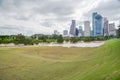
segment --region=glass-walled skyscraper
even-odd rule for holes
[[[97,14],[97,12],[94,12],[92,15],[92,36],[95,36],[95,17]]]
[[[94,36],[103,36],[103,28],[102,17],[99,13],[98,15],[96,11],[94,14],[93,12],[92,19],[92,25],[93,33],[92,31],[93,35]]]
[[[79,26],[78,31],[78,36],[83,36],[83,30],[82,26]]]

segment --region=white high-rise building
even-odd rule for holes
[[[84,21],[84,36],[91,36],[90,33],[91,33],[90,22],[91,21]]]
[[[108,26],[108,21],[106,17],[104,17],[103,20],[103,30],[104,36],[108,36],[109,34],[108,28],[109,24]]]
[[[114,23],[110,23],[109,26],[109,35],[111,35],[116,36],[116,32],[115,25]]]

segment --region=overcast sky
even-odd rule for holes
[[[101,14],[103,17],[107,17],[110,22],[115,22],[117,27],[118,23],[119,25],[120,15],[120,0],[0,0],[0,34],[16,34],[21,33],[26,35],[39,34],[37,33],[46,34],[52,34],[54,30],[58,30],[61,34],[64,29],[69,29],[71,22],[72,19],[75,19],[77,22],[77,26],[82,25],[83,23],[83,21],[87,20],[91,21],[92,20],[92,16],[91,18],[93,12],[97,12]]]

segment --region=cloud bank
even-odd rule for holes
[[[55,29],[59,31],[61,34],[63,29],[69,29],[70,24],[72,19],[73,19],[77,20],[77,24],[82,26],[82,22],[85,20],[91,20],[92,11],[93,12],[97,11],[98,12],[109,19],[112,22],[116,22],[117,24],[119,19],[120,21],[120,0],[0,0],[0,34],[15,34],[22,33],[26,35],[39,34],[37,33],[46,34],[52,34]]]

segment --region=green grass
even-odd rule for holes
[[[18,47],[14,48],[10,47],[0,47],[0,80],[120,80],[120,40],[109,40],[103,46],[96,48],[74,48],[52,47]]]

